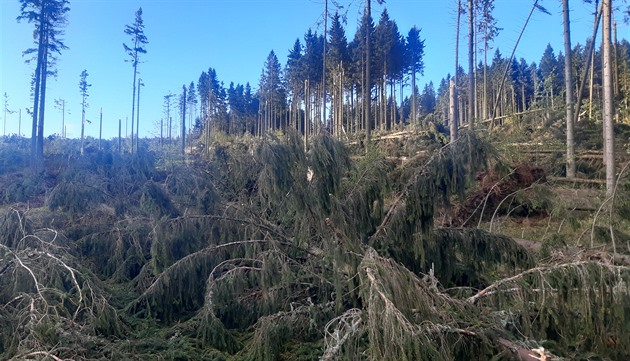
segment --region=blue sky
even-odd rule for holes
[[[64,43],[70,48],[63,52],[58,63],[57,79],[48,79],[45,134],[61,133],[61,113],[54,108],[54,98],[66,99],[71,114],[65,118],[69,137],[80,136],[81,107],[78,85],[81,71],[87,68],[91,85],[87,118],[94,121],[86,126],[86,134],[98,137],[98,114],[102,106],[105,138],[116,136],[118,120],[131,120],[132,67],[126,60],[122,44],[130,41],[123,31],[125,25],[133,23],[135,11],[142,6],[145,31],[149,43],[139,70],[145,85],[141,94],[140,136],[157,135],[156,124],[163,115],[163,96],[169,92],[180,93],[183,85],[197,80],[201,72],[212,66],[227,88],[231,81],[244,84],[249,81],[256,89],[263,64],[270,50],[274,50],[284,66],[289,47],[310,28],[322,33],[323,28],[323,0],[71,0]],[[455,0],[387,0],[383,6],[373,0],[373,16],[376,22],[385,6],[403,34],[415,25],[421,28],[421,38],[425,40],[425,76],[419,79],[420,86],[430,81],[437,83],[454,69],[455,19]],[[32,106],[29,97],[29,83],[34,65],[23,64],[22,51],[32,46],[32,24],[15,22],[19,12],[19,0],[0,0],[0,25],[2,54],[0,58],[0,96],[7,92],[11,111],[22,107],[22,134],[30,134],[30,122],[24,109]],[[535,12],[516,53],[517,58],[523,57],[529,62],[538,61],[549,42],[557,53],[563,49],[561,4],[556,0],[540,1],[553,15]],[[507,57],[510,53],[534,0],[496,0],[495,16],[502,30],[494,45]],[[572,42],[583,44],[592,31],[593,5],[571,0]],[[346,36],[352,40],[364,4],[363,0],[337,0],[347,15]],[[7,115],[7,134],[18,133],[18,114]],[[619,21],[618,38],[630,39],[630,28]],[[461,38],[460,61],[466,64],[465,36]]]

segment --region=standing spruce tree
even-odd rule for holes
[[[285,79],[290,98],[290,123],[293,128],[301,132],[304,130],[300,119],[299,112],[300,99],[303,94],[303,85],[304,81],[302,77],[302,45],[298,37],[293,46],[289,51],[285,68]]]
[[[263,121],[261,125],[261,135],[270,130],[274,130],[278,127],[282,127],[282,122],[285,117],[284,112],[286,108],[286,91],[283,84],[282,76],[281,65],[273,49],[269,54],[263,68],[261,75],[259,89],[259,95],[261,103],[264,107],[263,114]]]
[[[408,31],[405,51],[406,55],[407,66],[411,74],[412,90],[412,106],[411,110],[412,114],[412,122],[415,122],[417,118],[417,103],[418,105],[417,95],[416,76],[418,73],[422,75],[424,71],[424,65],[423,61],[424,51],[424,40],[420,40],[420,29],[415,26]]]
[[[47,76],[53,71],[49,68],[54,63],[56,54],[67,48],[59,36],[63,35],[63,28],[67,22],[66,15],[69,9],[67,0],[20,0],[21,6],[17,21],[25,20],[35,26],[33,37],[37,48],[30,48],[23,52],[23,55],[32,55],[33,57],[26,60],[27,63],[36,59],[36,65],[33,80],[33,106],[32,117],[31,160],[36,164],[40,164],[43,159],[43,139],[46,87]]]
[[[131,47],[123,42],[123,47],[131,59],[125,60],[132,63],[133,71],[132,114],[131,133],[131,151],[133,154],[134,141],[134,137],[135,105],[136,90],[137,68],[138,67],[140,54],[146,54],[146,50],[144,47],[148,42],[147,38],[144,33],[144,26],[142,16],[142,8],[139,8],[135,14],[135,20],[133,24],[125,26],[124,32],[131,37]]]
[[[328,49],[327,53],[328,59],[326,63],[327,69],[332,75],[329,88],[332,96],[332,112],[333,118],[331,129],[334,135],[338,136],[342,133],[343,121],[343,99],[345,70],[349,64],[348,45],[341,18],[338,12],[335,12],[331,20],[330,33],[328,44]]]
[[[539,62],[538,69],[540,73],[541,79],[543,82],[543,86],[544,98],[549,102],[544,105],[554,107],[554,102],[553,98],[556,93],[555,89],[557,88],[559,77],[558,71],[559,67],[558,60],[555,54],[552,46],[548,44]]]
[[[81,73],[80,77],[79,88],[82,99],[82,104],[81,102],[82,110],[81,137],[81,143],[80,154],[83,155],[84,153],[84,131],[86,119],[86,110],[88,106],[87,99],[89,95],[88,92],[88,88],[92,86],[87,81],[88,72],[84,69]]]

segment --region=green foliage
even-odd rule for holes
[[[19,149],[19,143],[21,143],[20,138],[12,140],[4,138],[0,144],[0,176],[23,170],[29,165],[29,157],[27,152]]]
[[[11,209],[6,212],[0,213],[0,233],[2,236],[0,239],[0,243],[10,248],[17,247],[18,243],[28,235],[32,233],[32,224],[26,218],[24,213],[18,210]]]
[[[315,198],[322,210],[324,215],[330,212],[332,197],[338,197],[342,178],[346,173],[350,164],[348,155],[344,146],[325,132],[315,138],[309,152],[309,166],[313,174],[312,181],[312,189],[315,190]]]
[[[179,216],[179,212],[175,206],[172,203],[170,199],[160,186],[150,180],[143,187],[140,200],[140,206],[143,211],[155,219],[159,219],[163,217],[172,218]]]
[[[486,158],[484,144],[473,133],[463,132],[457,142],[447,145],[427,159],[418,156],[408,162],[401,177],[400,182],[404,185],[395,199],[377,233],[369,240],[379,248],[396,247],[404,253],[410,253],[419,259],[423,251],[422,242],[409,242],[414,239],[423,240],[413,236],[417,233],[427,234],[432,229],[436,207],[440,203],[444,204],[453,195],[463,196],[467,185],[477,171],[485,164]]]
[[[565,350],[573,355],[579,355],[591,351],[608,355],[614,359],[627,357],[630,350],[630,345],[623,341],[630,331],[629,310],[630,292],[628,286],[630,275],[628,268],[586,261],[537,267],[505,280],[500,280],[484,291],[481,299],[485,306],[511,310],[504,320],[526,335],[553,341],[557,350]]]
[[[4,179],[0,178],[0,181],[5,185],[0,190],[0,204],[9,204],[25,202],[44,196],[47,189],[46,183],[38,174],[21,174],[17,174],[7,175]]]
[[[51,192],[48,198],[47,203],[50,210],[53,211],[60,210],[64,212],[67,212],[76,217],[95,207],[103,201],[102,195],[98,190],[91,186],[79,183],[65,182],[57,185]]]
[[[452,200],[464,200],[474,177],[485,165],[491,150],[484,139],[463,131],[461,140],[444,147],[434,133],[406,132],[356,152],[326,134],[312,136],[306,152],[299,134],[271,135],[262,140],[224,135],[209,146],[209,155],[191,155],[190,162],[174,161],[166,154],[145,152],[134,156],[90,152],[75,161],[72,154],[51,157],[46,173],[51,191],[46,207],[0,213],[0,319],[20,330],[17,336],[0,330],[0,358],[12,358],[31,349],[48,350],[57,357],[67,359],[177,359],[324,360],[345,359],[420,360],[491,359],[509,351],[500,339],[529,351],[543,342],[557,354],[569,357],[588,352],[623,360],[630,353],[624,344],[608,350],[603,343],[619,342],[626,331],[627,267],[594,261],[572,265],[540,262],[536,268],[531,255],[511,239],[477,229],[444,229],[436,221],[437,212],[447,213]],[[611,208],[603,208],[594,225],[594,237],[615,238],[619,250],[627,239],[625,233],[609,229],[626,224],[614,213],[626,205],[627,189],[622,181]],[[531,188],[512,197],[536,210],[548,207],[545,193]],[[30,304],[34,304],[39,322],[30,325]],[[562,236],[545,237],[551,250]],[[505,207],[513,214],[514,203]],[[618,255],[613,262],[625,262]]]

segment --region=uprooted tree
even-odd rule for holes
[[[0,331],[1,358],[30,358],[46,356],[56,359],[133,358],[243,359],[248,360],[314,359],[427,360],[490,359],[536,360],[552,355],[569,358],[588,353],[616,359],[630,356],[628,321],[630,267],[626,261],[603,252],[541,261],[514,240],[477,229],[441,228],[435,224],[439,214],[454,201],[463,202],[476,173],[489,166],[489,144],[464,131],[456,141],[441,147],[435,140],[418,146],[404,162],[386,157],[373,146],[359,157],[352,156],[348,148],[326,134],[313,137],[307,152],[297,134],[267,139],[213,143],[207,158],[161,165],[151,152],[132,156],[90,154],[69,165],[48,194],[45,209],[6,208],[0,216],[0,319],[9,326]]]

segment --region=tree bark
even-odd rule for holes
[[[449,86],[450,110],[449,108],[450,118],[450,142],[454,142],[458,136],[458,125],[456,113],[457,113],[457,88],[455,84],[454,80],[451,80]]]
[[[37,134],[37,156],[38,162],[40,165],[43,160],[44,156],[43,148],[44,140],[43,132],[44,134],[45,108],[45,99],[46,93],[48,56],[48,30],[44,35],[43,60],[41,70],[41,75],[40,98],[39,115],[38,113],[39,120],[37,126],[38,131]]]
[[[181,143],[181,151],[182,155],[185,155],[186,133],[186,87],[184,84],[183,91],[182,111],[181,130],[182,134],[181,135],[182,142]],[[133,135],[132,138],[133,140]]]
[[[140,109],[140,95],[142,83],[142,79],[139,79],[137,93],[137,100],[136,121],[136,147],[138,154],[139,152],[139,129]]]
[[[574,116],[573,112],[574,108],[573,95],[573,85],[571,61],[572,47],[571,49],[570,26],[570,18],[569,13],[568,0],[562,0],[563,12],[564,34],[565,58],[565,84],[566,120],[566,174],[567,178],[574,178],[576,171],[574,139]]]
[[[371,97],[371,68],[370,66],[371,60],[371,0],[366,0],[366,12],[365,16],[367,16],[366,43],[366,85],[364,88],[364,105],[365,109],[364,113],[366,126],[366,150],[370,143],[371,137],[371,115],[370,117],[371,109],[370,103]]]
[[[40,26],[37,63],[35,71],[34,88],[34,94],[32,127],[31,148],[31,161],[35,166],[37,163],[37,137],[39,104],[41,73],[43,62],[43,34],[44,26]],[[43,11],[40,17],[40,24],[44,21]]]
[[[455,73],[449,85],[449,123],[451,136],[450,141],[452,142],[457,139],[457,132],[459,124],[458,117],[458,104],[457,81],[457,77],[459,65],[458,57],[459,55],[459,37],[461,14],[461,0],[457,0],[457,5],[456,37],[455,48]]]
[[[131,154],[133,154],[134,144],[134,133],[135,109],[136,87],[137,69],[137,65],[138,61],[137,58],[138,56],[136,52],[136,58],[132,61],[134,61],[133,68],[134,69],[133,74],[133,86],[132,105],[132,109],[131,116],[132,114],[131,133]],[[137,40],[135,46],[137,49]]]
[[[469,129],[474,130],[475,123],[474,116],[475,103],[474,74],[474,63],[473,65],[474,57],[474,0],[468,0],[468,74],[468,97],[469,105],[467,114],[468,114]]]
[[[324,23],[324,29],[323,52],[323,59],[322,82],[322,108],[323,106],[322,112],[323,116],[322,117],[322,121],[325,126],[327,120],[326,117],[326,69],[326,60],[327,28],[328,6],[328,0],[325,0]]]
[[[611,196],[615,187],[615,164],[614,153],[613,110],[612,64],[611,43],[611,26],[612,0],[603,0],[603,34],[602,38],[603,48],[603,93],[604,105],[603,109],[604,131],[604,141],[605,145],[604,154],[604,158],[606,169],[606,191],[608,196]]]

